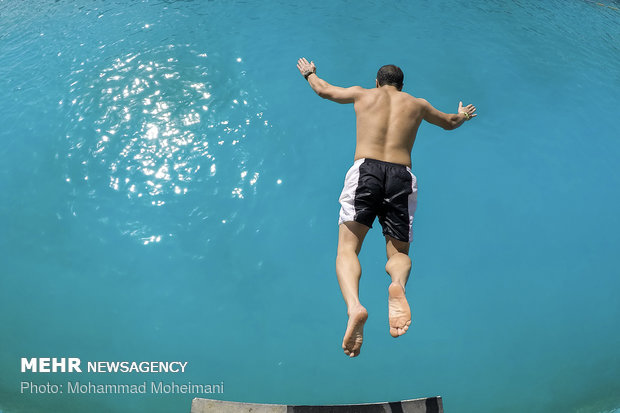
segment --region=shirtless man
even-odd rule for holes
[[[414,97],[402,91],[404,77],[401,69],[393,65],[385,65],[378,70],[375,89],[367,89],[357,86],[346,88],[334,86],[317,76],[315,64],[301,57],[296,64],[299,70],[320,97],[340,103],[354,103],[357,133],[354,163],[346,174],[344,188],[340,197],[339,235],[336,265],[338,281],[347,306],[349,319],[343,340],[342,348],[349,357],[359,356],[363,338],[363,328],[368,316],[367,310],[361,305],[359,298],[359,282],[361,275],[361,268],[358,257],[364,239],[377,215],[386,240],[387,262],[385,268],[392,280],[388,290],[389,323],[391,336],[398,337],[405,334],[411,323],[411,311],[405,295],[405,288],[411,269],[411,260],[408,255],[412,236],[413,217],[417,203],[417,181],[411,170],[411,153],[419,125],[424,120],[448,130],[456,129],[466,121],[476,116],[473,104],[463,107],[460,101],[457,114],[446,114],[436,109],[426,100]]]

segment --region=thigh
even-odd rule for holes
[[[412,230],[414,214],[417,204],[417,182],[415,177],[408,168],[403,167],[396,169],[395,167],[387,180],[386,189],[386,197],[387,201],[384,208],[383,215],[380,219],[384,235],[388,236],[405,243],[410,243],[412,240]]]
[[[410,247],[410,243],[408,242],[401,241],[397,239],[390,236],[386,236],[386,249],[387,259],[391,258],[394,254],[398,253],[402,253],[408,255]]]
[[[371,228],[376,217],[381,209],[383,200],[383,172],[377,162],[373,162],[366,159],[361,159],[356,161],[354,165],[347,174],[344,187],[339,199],[341,206],[339,220],[339,224],[350,221],[355,221]]]
[[[339,231],[338,252],[345,251],[349,251],[353,250],[357,254],[359,254],[364,239],[367,233],[370,228],[363,224],[353,221],[343,222],[339,227]]]

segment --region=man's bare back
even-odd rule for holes
[[[418,128],[423,118],[423,105],[419,100],[404,92],[399,91],[393,86],[385,86],[380,88],[370,89],[362,89],[355,101],[356,122],[357,136],[355,159],[370,158],[411,166],[411,153]]]
[[[369,314],[359,301],[359,282],[361,275],[361,268],[358,257],[364,238],[378,215],[385,237],[388,260],[385,269],[392,281],[388,288],[388,308],[390,333],[394,338],[405,334],[411,324],[411,311],[405,295],[405,290],[412,264],[408,255],[412,236],[413,217],[417,203],[417,181],[411,170],[411,153],[420,123],[424,120],[446,129],[454,129],[475,116],[475,107],[471,105],[464,107],[459,103],[458,112],[454,114],[440,112],[424,99],[416,98],[402,91],[404,76],[399,68],[393,65],[385,65],[378,71],[375,89],[366,89],[358,86],[343,88],[331,85],[317,76],[315,64],[303,58],[297,62],[298,69],[319,96],[340,103],[355,103],[357,138],[354,164],[347,173],[343,190],[340,197],[339,237],[336,264],[336,272],[349,317],[342,345],[345,354],[353,358],[360,354],[363,338],[363,328]]]

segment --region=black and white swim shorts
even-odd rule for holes
[[[379,221],[383,229],[383,234],[404,242],[412,242],[412,230],[414,213],[417,205],[417,181],[409,166],[366,158],[355,160],[345,177],[344,187],[339,199],[341,207],[339,218],[339,225],[348,221],[355,221],[372,228],[375,217],[379,216]]]

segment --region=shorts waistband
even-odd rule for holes
[[[407,165],[400,164],[386,161],[379,160],[371,158],[359,158],[361,159],[355,160],[354,164],[360,164],[364,162],[376,163],[388,165],[397,167],[406,168],[410,171],[410,167]]]

